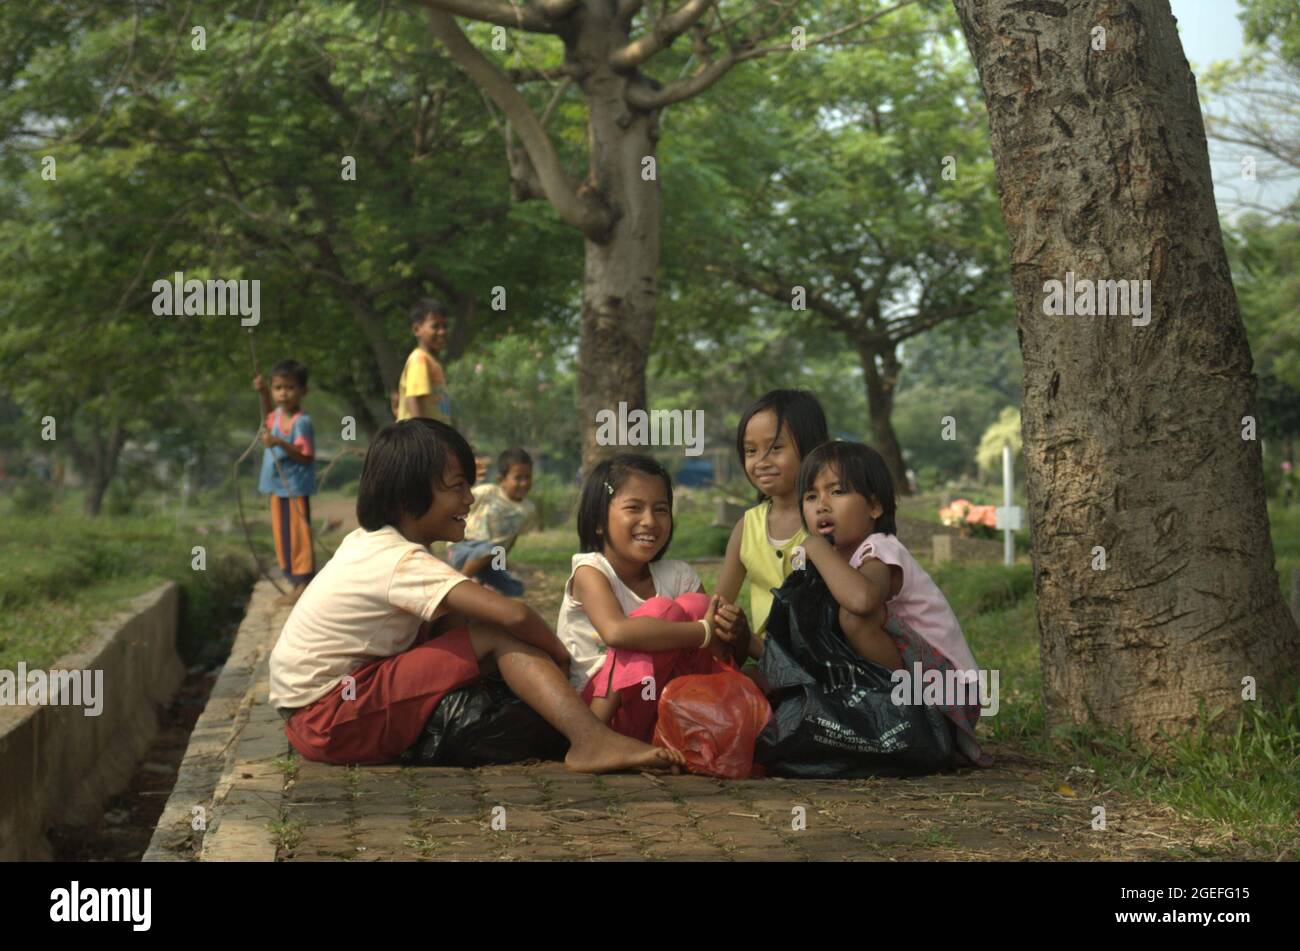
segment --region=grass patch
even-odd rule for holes
[[[282,818],[268,823],[267,828],[273,844],[278,852],[293,852],[301,842],[307,825],[305,821],[297,818],[289,819]]]
[[[1081,759],[1096,772],[1099,781],[1135,798],[1147,798],[1171,805],[1180,812],[1216,822],[1272,859],[1300,859],[1298,827],[1300,795],[1300,692],[1300,687],[1288,702],[1272,710],[1260,702],[1246,703],[1242,712],[1234,715],[1222,710],[1207,711],[1202,704],[1195,727],[1178,735],[1165,734],[1168,748],[1155,752],[1134,741],[1130,730],[1122,733],[1092,725],[1064,728],[1057,733],[1063,752]]]
[[[274,758],[272,764],[282,775],[287,783],[296,779],[301,763],[295,751],[291,750]]]
[[[102,515],[94,519],[66,512],[41,515],[8,514],[0,524],[0,667],[12,668],[21,660],[33,667],[46,667],[85,641],[97,624],[124,609],[130,600],[171,579],[182,588],[179,651],[187,664],[212,662],[223,653],[221,636],[240,619],[254,575],[247,550],[238,536],[202,532],[194,521],[158,517]],[[192,566],[196,544],[206,549],[206,570],[195,570]]]
[[[969,618],[1014,607],[1033,592],[1033,574],[1031,565],[1020,563],[1010,566],[980,562],[946,562],[930,571],[931,576],[947,598],[960,621]]]
[[[1284,509],[1279,501],[1270,501],[1268,506],[1270,518],[1271,532],[1280,587],[1284,598],[1290,603],[1291,575],[1293,571],[1300,570],[1300,504],[1294,504]]]

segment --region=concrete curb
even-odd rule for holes
[[[180,588],[170,582],[135,599],[127,610],[96,626],[96,633],[83,648],[59,659],[50,669],[103,671],[103,707],[99,716],[87,716],[81,706],[0,706],[0,860],[45,860],[53,856],[45,831],[53,824],[87,825],[100,819],[103,801],[125,788],[158,732],[158,709],[167,706],[185,676],[176,648]]]
[[[229,657],[194,728],[175,783],[142,861],[221,861],[237,856],[243,861],[275,861],[275,845],[266,826],[280,818],[284,774],[274,761],[290,750],[279,714],[267,704],[269,655],[290,608],[275,604],[277,590],[265,579],[256,584]]]

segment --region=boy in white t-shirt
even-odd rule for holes
[[[284,627],[270,657],[270,701],[286,719],[285,735],[306,760],[338,764],[389,762],[416,740],[446,692],[474,682],[494,666],[515,693],[572,742],[565,763],[581,773],[671,766],[681,762],[680,755],[619,736],[600,723],[567,683],[568,652],[534,610],[469,580],[428,552],[431,542],[460,540],[472,498],[473,454],[458,431],[439,421],[419,418],[384,427],[367,452],[358,495],[357,514],[361,527],[346,537],[333,558],[305,589]]]

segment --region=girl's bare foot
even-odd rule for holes
[[[604,734],[583,745],[573,744],[565,758],[565,766],[573,771],[587,773],[602,773],[633,769],[656,769],[667,770],[685,763],[681,753],[661,747],[652,746],[607,730]]]

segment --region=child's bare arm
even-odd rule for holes
[[[895,644],[885,630],[885,625],[889,619],[887,611],[883,604],[871,617],[863,618],[853,615],[847,615],[841,610],[840,621],[845,637],[851,647],[859,656],[892,670],[900,669],[903,665],[901,657]]]
[[[260,401],[262,417],[265,418],[274,409],[269,386],[263,376],[259,373],[253,378],[253,388],[258,392]]]
[[[647,651],[658,651],[701,646],[704,638],[704,627],[697,621],[673,622],[644,617],[628,618],[615,596],[607,578],[596,568],[584,564],[575,571],[573,583],[574,596],[583,606],[598,634],[608,647]],[[711,604],[707,619],[712,623],[714,610]]]
[[[716,593],[730,603],[735,602],[746,576],[746,571],[740,559],[740,551],[743,534],[743,518],[736,523],[727,545],[724,561],[716,587]]]
[[[313,457],[303,452],[297,447],[283,439],[276,436],[269,432],[263,432],[263,443],[268,447],[278,447],[284,450],[287,457],[297,463],[305,463],[310,461]]]
[[[464,582],[455,585],[446,595],[445,602],[451,610],[462,614],[467,618],[497,625],[505,629],[515,638],[538,648],[553,658],[566,671],[570,661],[568,652],[546,622],[530,607],[522,602],[506,597],[484,586],[470,582]]]
[[[866,559],[859,570],[853,569],[847,560],[820,535],[811,534],[804,543],[806,556],[817,568],[835,600],[841,607],[858,616],[866,617],[871,615],[891,597],[892,579],[889,566],[875,559]]]

